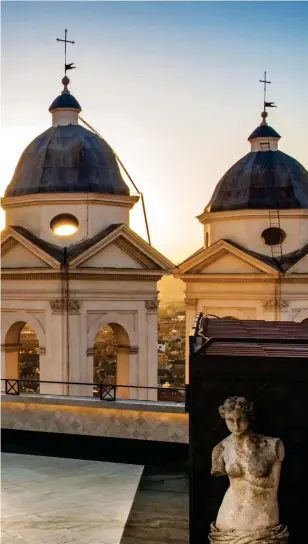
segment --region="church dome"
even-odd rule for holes
[[[211,212],[251,209],[294,209],[303,208],[308,209],[308,172],[300,163],[290,156],[278,150],[279,134],[271,127],[266,124],[265,117],[260,126],[247,138],[251,144],[251,151],[232,166],[217,184],[212,197],[204,211]],[[263,118],[267,115],[265,111]]]
[[[63,193],[82,192],[124,195],[129,195],[129,189],[121,175],[120,170],[111,148],[103,139],[85,128],[77,124],[53,126],[34,139],[23,152],[18,163],[12,179],[5,192],[6,197],[18,196],[41,193]]]
[[[78,110],[76,111],[80,112],[81,111],[81,107],[79,103],[74,96],[73,96],[69,93],[63,93],[57,97],[52,103],[49,108],[49,111],[52,112],[55,110],[61,108]]]

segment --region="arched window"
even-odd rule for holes
[[[20,379],[29,379],[29,382],[20,382],[20,392],[39,393],[39,381],[36,382],[31,380],[40,380],[40,375],[39,344],[37,336],[33,328],[29,324],[25,324],[21,330],[19,336],[19,375]]]
[[[116,392],[117,398],[128,398],[131,390],[128,386],[135,385],[130,383],[130,375],[129,370],[130,366],[130,343],[128,335],[125,329],[120,325],[116,323],[109,323],[100,328],[97,333],[94,340],[93,376],[95,384],[112,385],[117,385]],[[99,396],[99,387],[94,387],[93,396]]]
[[[93,381],[96,383],[110,384],[114,385],[116,382],[116,372],[117,350],[117,344],[115,335],[112,329],[109,325],[106,325],[97,332],[94,342],[94,350],[93,373]]]

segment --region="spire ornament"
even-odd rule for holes
[[[64,42],[64,50],[65,62],[64,66],[65,70],[65,77],[66,75],[67,70],[71,70],[76,68],[77,67],[73,66],[74,62],[67,64],[66,52],[67,54],[67,43],[74,44],[76,43],[73,41],[67,40],[67,29],[64,30],[65,34],[65,38],[63,39],[61,39],[57,38],[56,41],[60,42]]]
[[[268,112],[267,114],[266,108],[271,107],[277,107],[274,102],[267,102],[266,99],[267,85],[272,83],[271,82],[267,80],[267,73],[265,70],[264,74],[264,78],[263,80],[259,80],[259,82],[264,83],[264,101],[263,99],[264,108],[261,114],[262,119],[261,126],[263,125],[267,125],[266,117],[267,118],[268,116]]]

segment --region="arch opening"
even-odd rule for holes
[[[40,366],[39,343],[38,338],[32,326],[26,323],[20,332],[19,339],[19,371],[20,379],[29,379],[29,381],[23,382],[20,383],[20,392],[33,393],[40,393],[40,387],[39,381],[40,377]],[[38,381],[31,381],[36,380]]]
[[[5,342],[5,378],[10,379],[17,379],[28,380],[30,381],[20,382],[20,392],[33,393],[39,393],[40,389],[39,378],[40,380],[40,349],[38,337],[34,329],[30,324],[23,321],[18,321],[11,325],[6,335]]]
[[[129,383],[129,352],[130,344],[128,335],[125,329],[120,325],[116,323],[108,323],[99,329],[95,336],[93,348],[93,382],[98,385],[94,386],[93,391],[94,397],[99,396],[100,393],[98,384],[108,385],[118,385],[126,386],[133,385]],[[118,387],[116,393],[117,397],[126,398],[129,394],[129,387]]]
[[[112,329],[108,324],[99,329],[95,337],[94,344],[93,367],[93,379],[94,383],[99,383],[115,385],[116,383],[116,373],[117,351],[117,346],[116,337]],[[94,396],[98,396],[99,394],[98,388],[94,388]]]

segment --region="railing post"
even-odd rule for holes
[[[15,395],[19,395],[20,393],[20,384],[19,380],[15,380],[5,379],[5,386],[6,394]]]

